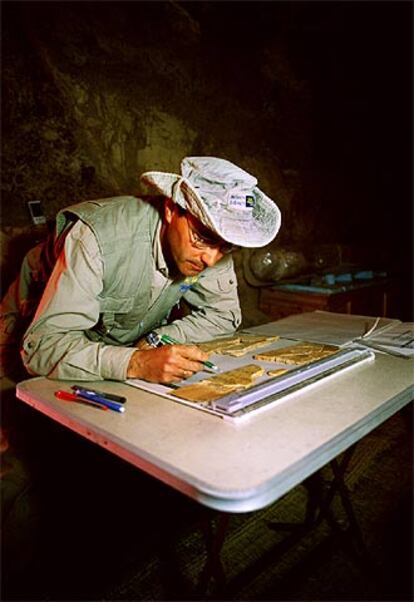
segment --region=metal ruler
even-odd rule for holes
[[[301,390],[321,380],[333,376],[346,369],[361,363],[375,360],[375,354],[367,349],[347,349],[342,350],[327,358],[313,362],[309,364],[292,369],[280,376],[275,377],[254,386],[245,391],[232,393],[211,403],[212,409],[231,416],[240,415],[276,401]]]

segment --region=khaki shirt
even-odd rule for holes
[[[100,332],[96,327],[102,314],[102,303],[104,272],[104,264],[96,236],[90,227],[80,220],[73,226],[66,238],[63,250],[56,263],[33,320],[23,339],[22,359],[29,373],[58,379],[87,380],[107,379],[125,380],[130,359],[135,350],[134,343],[146,333],[147,317],[151,315],[151,324],[157,323],[156,329],[160,334],[166,333],[183,343],[194,343],[231,333],[241,324],[241,314],[237,291],[237,282],[231,257],[225,256],[215,267],[206,269],[198,279],[183,279],[181,286],[185,292],[181,295],[193,309],[191,314],[168,325],[162,300],[169,290],[174,288],[162,251],[158,234],[154,239],[152,250],[153,262],[145,266],[146,278],[140,278],[140,292],[150,303],[142,309],[141,321],[136,321],[137,315],[136,310],[130,327],[119,326],[112,340],[107,328]],[[161,226],[157,223],[157,234]],[[128,324],[128,319],[124,319],[124,324]]]

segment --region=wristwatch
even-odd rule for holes
[[[144,337],[146,342],[152,347],[157,348],[160,344],[160,336],[154,331],[152,331],[149,333]]]

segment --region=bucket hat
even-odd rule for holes
[[[143,173],[140,179],[143,184],[170,198],[176,203],[193,214],[197,218],[209,229],[226,241],[241,247],[262,247],[272,241],[278,233],[281,223],[281,214],[278,206],[257,187],[257,179],[229,161],[214,157],[185,157],[181,163],[181,174],[153,171]]]

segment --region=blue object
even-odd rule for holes
[[[149,332],[145,337],[146,342],[151,346],[155,348],[159,346],[161,344],[159,335],[155,332]]]
[[[336,282],[352,282],[352,274],[350,273],[344,273],[336,276]]]
[[[77,389],[75,394],[80,398],[100,404],[105,406],[113,410],[121,413],[125,412],[125,408],[123,404],[110,400],[96,394],[91,391],[83,389]]]
[[[374,276],[374,274],[372,270],[369,270],[365,271],[360,271],[354,274],[355,279],[359,279],[364,280],[372,279]]]
[[[126,397],[113,394],[111,394],[90,388],[86,389],[84,387],[76,386],[78,385],[74,385],[71,387],[73,391],[77,392],[78,390],[83,391],[97,395],[105,399],[111,400],[120,403],[125,403],[127,399],[126,398]]]
[[[199,279],[204,277],[204,274],[200,274],[199,276],[187,277],[184,281],[180,286],[179,288],[180,292],[184,293],[189,290],[192,289],[193,285],[197,283]]]

